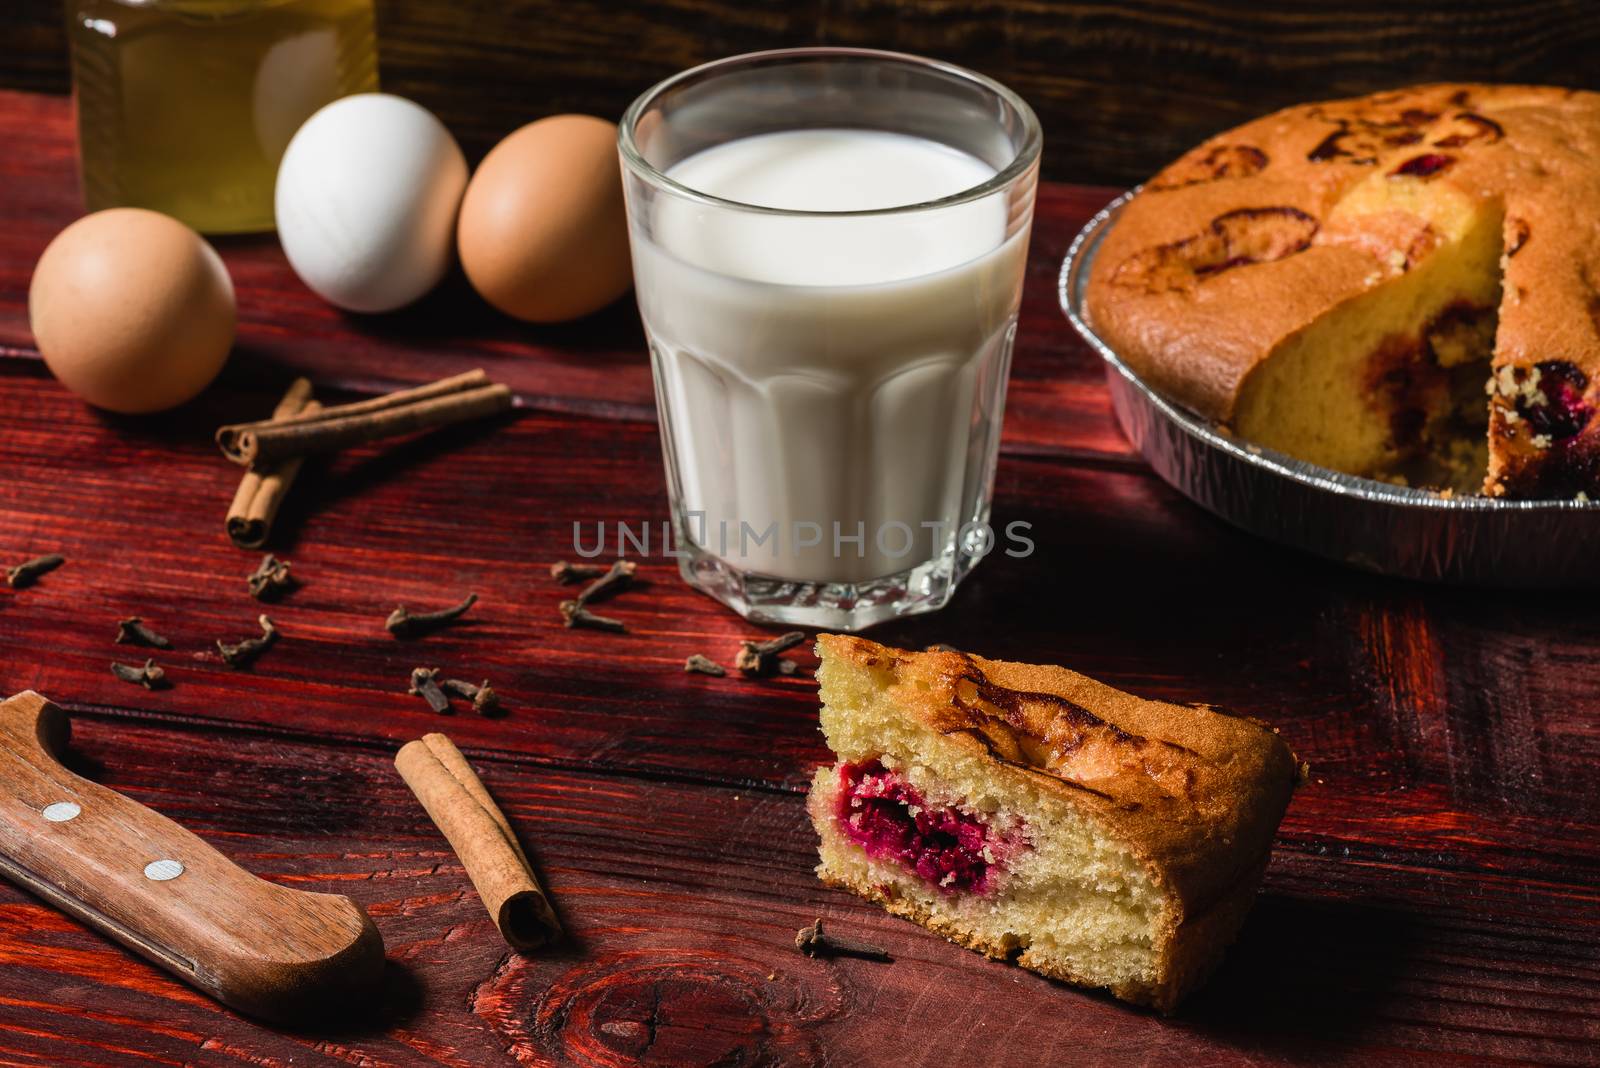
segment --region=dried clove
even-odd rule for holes
[[[217,645],[222,658],[229,666],[237,669],[247,666],[276,641],[279,632],[269,617],[263,614],[258,619],[263,632],[260,637],[248,638],[236,643],[228,643],[218,640]]]
[[[884,962],[892,962],[892,958],[886,950],[869,944],[824,935],[821,919],[816,919],[812,925],[800,929],[796,934],[795,943],[797,950],[807,957],[848,956]]]
[[[446,679],[439,684],[446,692],[472,701],[473,710],[481,715],[487,715],[499,709],[499,698],[487,680],[475,685],[468,681],[456,679]]]
[[[735,659],[735,666],[746,676],[764,677],[776,672],[786,675],[793,674],[798,666],[794,662],[781,659],[779,654],[805,641],[804,631],[792,631],[767,641],[759,642],[747,640],[741,642],[741,647]]]
[[[478,601],[476,593],[469,593],[463,601],[447,609],[423,613],[411,613],[402,605],[397,607],[386,620],[386,627],[393,636],[400,639],[420,636],[441,628],[459,619]]]
[[[119,621],[115,643],[141,645],[162,649],[170,648],[171,642],[166,638],[156,633],[143,623],[141,617],[131,617]]]
[[[167,685],[163,668],[148,660],[141,666],[112,662],[111,667],[112,674],[120,680],[142,685],[147,689],[156,689]]]
[[[59,554],[46,554],[7,569],[7,582],[13,589],[21,589],[33,585],[39,577],[56,569],[65,563],[65,557]]]
[[[617,560],[602,575],[582,590],[575,599],[565,600],[560,603],[559,608],[567,628],[585,628],[617,632],[623,632],[627,629],[621,621],[596,614],[588,610],[587,605],[593,601],[607,597],[619,591],[631,583],[638,567],[633,561]],[[553,566],[552,575],[557,572]]]
[[[607,571],[578,594],[577,601],[580,605],[586,605],[613,595],[630,584],[638,567],[633,561],[619,560],[612,564]]]
[[[563,584],[568,584],[600,577],[606,573],[607,569],[601,565],[583,564],[577,564],[561,561],[550,566],[550,575],[552,579]]]
[[[435,713],[448,714],[452,711],[448,697],[440,687],[437,681],[438,669],[415,667],[411,672],[408,693],[422,697]]]
[[[266,554],[255,571],[247,577],[247,584],[251,596],[258,600],[267,601],[273,600],[294,587],[295,582],[290,573],[291,564],[287,561],[281,561],[271,554]]]
[[[621,633],[627,628],[620,620],[595,614],[577,600],[565,600],[558,606],[568,628],[587,628]]]
[[[700,673],[716,677],[722,677],[726,676],[726,671],[720,664],[701,654],[693,654],[686,659],[684,669],[685,673]]]

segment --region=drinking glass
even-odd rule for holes
[[[926,58],[861,49],[803,48],[748,54],[690,69],[651,88],[629,107],[619,131],[638,302],[650,347],[676,550],[684,579],[752,620],[850,630],[943,606],[970,568],[999,542],[988,521],[1008,373],[1022,288],[1041,142],[1038,120],[1019,96],[980,74]],[[875,190],[876,202],[848,210],[796,209],[728,198],[694,187],[716,151],[722,178],[763,167],[762,180],[803,182],[803,172],[784,173],[801,141],[766,136],[795,132],[843,169],[834,185]],[[945,167],[972,169],[972,181],[927,199],[908,192]],[[929,168],[886,171],[882,153],[904,152]]]

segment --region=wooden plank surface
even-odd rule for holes
[[[264,1029],[213,1005],[14,890],[0,893],[0,1063],[41,1063],[842,1064],[1099,1063],[1600,1063],[1600,623],[1573,597],[1450,590],[1379,580],[1258,543],[1203,515],[1148,473],[1114,431],[1092,356],[1061,327],[1051,292],[1060,251],[1106,190],[1044,189],[995,506],[996,522],[1031,522],[1034,556],[986,560],[946,612],[882,629],[882,640],[913,646],[941,640],[999,657],[1062,662],[1148,696],[1217,703],[1273,722],[1315,771],[1286,817],[1263,898],[1218,980],[1170,1022],[979,959],[819,885],[798,791],[823,753],[809,674],[765,682],[683,675],[690,651],[727,661],[750,626],[685,587],[659,559],[608,610],[630,626],[623,636],[565,630],[545,565],[571,555],[572,523],[661,521],[665,508],[656,429],[636,396],[648,379],[629,307],[558,332],[512,326],[458,291],[437,298],[448,334],[421,313],[389,321],[336,315],[300,291],[270,239],[226,244],[246,315],[240,350],[222,385],[177,414],[138,421],[94,414],[53,385],[30,346],[23,303],[33,256],[73,212],[62,102],[13,94],[0,103],[0,476],[0,563],[60,550],[69,563],[25,591],[0,590],[0,689],[39,688],[77,713],[81,770],[181,820],[252,870],[296,885],[347,892],[371,908],[394,962],[385,1013],[342,1034],[296,1035]],[[255,558],[228,545],[220,521],[238,474],[209,444],[215,424],[267,410],[289,370],[312,370],[327,395],[481,364],[514,382],[528,409],[507,419],[313,465],[293,498],[278,545],[304,584],[268,610],[285,637],[247,672],[227,669],[213,642],[247,635],[260,608],[243,590]],[[576,939],[554,957],[508,957],[454,860],[388,765],[397,743],[441,727],[463,744],[534,851]],[[403,689],[417,663],[492,681],[508,703],[504,718],[435,717]],[[172,638],[171,689],[149,693],[111,678],[116,619],[138,613]],[[796,926],[819,914],[890,945],[898,963],[816,965],[786,948]],[[470,589],[484,595],[468,626],[403,644],[381,629],[393,604],[444,605]]]
[[[616,119],[631,100],[656,80],[701,62],[756,50],[810,43],[885,48],[935,56],[1000,78],[1030,101],[1045,122],[1045,176],[1063,181],[1129,184],[1142,180],[1201,138],[1280,106],[1437,80],[1534,82],[1600,89],[1600,7],[1585,0],[1349,0],[1336,4],[1309,4],[1299,0],[832,0],[659,0],[624,4],[595,0],[377,0],[382,84],[435,110],[476,155],[519,124],[547,114],[577,110]],[[7,46],[0,87],[67,92],[68,75],[61,0],[11,0],[0,8],[0,38]]]
[[[1438,1064],[1590,1061],[1600,989],[1600,956],[1582,926],[1582,900],[1529,914],[1517,885],[1479,872],[1440,870],[1422,880],[1395,879],[1392,860],[1345,860],[1330,886],[1327,860],[1314,852],[1280,850],[1261,902],[1223,971],[1178,1019],[1160,1020],[981,959],[813,880],[813,838],[797,795],[521,766],[475,754],[486,783],[528,843],[573,937],[560,952],[522,956],[505,951],[452,854],[394,774],[387,754],[361,745],[320,746],[214,730],[199,732],[97,719],[77,723],[75,749],[80,769],[183,822],[256,873],[296,888],[348,894],[366,907],[386,937],[390,962],[383,1005],[344,1028],[314,1035],[274,1032],[240,1019],[8,887],[0,889],[0,1062],[15,1064],[533,1064],[1023,1066],[1047,1063],[1253,1064],[1258,1063]],[[894,964],[806,960],[792,949],[794,930],[816,918],[890,949]],[[1543,890],[1553,900],[1584,895],[1568,886]]]

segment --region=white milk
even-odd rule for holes
[[[978,518],[992,471],[1026,246],[1026,228],[1007,240],[1007,204],[1001,195],[941,209],[862,217],[787,216],[714,206],[661,194],[635,211],[633,241],[638,300],[652,342],[669,470],[676,466],[684,511],[705,513],[689,527],[700,547],[747,571],[803,582],[859,582],[903,572],[947,552],[962,524]],[[975,157],[918,137],[862,130],[781,131],[727,143],[688,157],[667,174],[692,189],[744,204],[804,211],[859,211],[920,203],[962,192],[992,177],[995,170]]]

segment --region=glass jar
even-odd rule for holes
[[[87,209],[137,205],[172,215],[204,233],[262,232],[273,228],[273,188],[279,159],[298,126],[320,107],[337,97],[378,88],[373,0],[67,0],[66,17],[71,50],[81,178]]]

